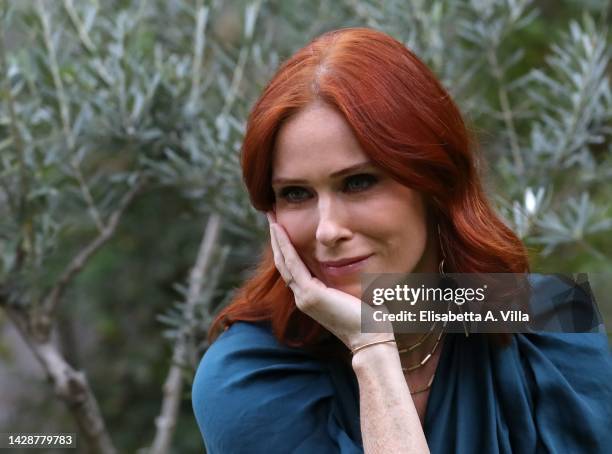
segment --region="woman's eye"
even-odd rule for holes
[[[289,202],[293,202],[294,203],[303,201],[308,195],[308,193],[305,189],[297,187],[286,187],[281,192],[281,197]]]
[[[347,178],[345,185],[346,189],[350,192],[358,192],[367,189],[373,185],[377,182],[377,178],[373,175],[365,174],[361,174],[359,175],[355,175]]]

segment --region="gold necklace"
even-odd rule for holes
[[[408,367],[402,367],[403,372],[409,372],[417,369],[424,366],[428,362],[435,352],[437,348],[444,333],[444,330],[441,330],[431,351],[418,363]],[[399,353],[403,353],[408,350],[403,349]]]
[[[406,367],[402,367],[403,372],[409,372],[417,369],[425,365],[434,354],[446,329],[447,322],[445,321],[436,341],[431,351],[418,363],[412,366]],[[402,349],[398,350],[399,354],[411,351],[419,347],[429,336],[433,332],[437,322],[435,321],[429,331],[424,335],[414,344]],[[411,396],[422,393],[430,389],[435,377],[435,370],[427,384],[427,385],[420,389],[414,391],[410,391]]]
[[[437,323],[437,319],[432,325],[428,332],[426,333],[415,343],[399,350],[398,351],[400,354],[408,352],[413,350],[419,347],[431,334],[434,330],[435,327]]]
[[[417,369],[425,365],[434,354],[440,342],[445,330],[445,326],[444,326],[437,338],[435,343],[432,349],[420,362],[415,365],[408,367],[402,367],[403,372],[409,372]],[[435,370],[434,372],[424,387],[410,392],[411,395],[414,395],[422,393],[430,389],[434,380],[435,376]],[[418,343],[422,343],[422,341],[433,331],[431,331],[421,338]],[[409,348],[399,350],[400,354],[411,350]]]
[[[410,391],[411,396],[412,395],[419,394],[428,390],[431,386],[433,382],[435,376],[435,372],[434,372],[428,382],[426,386],[420,389],[414,391]]]

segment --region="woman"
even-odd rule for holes
[[[271,240],[256,271],[217,318],[210,333],[214,341],[201,362],[193,386],[194,411],[209,453],[359,452],[602,452],[612,440],[602,425],[612,418],[611,362],[605,334],[543,335],[445,335],[439,327],[426,334],[361,333],[360,273],[458,272],[463,273],[527,273],[528,261],[524,246],[496,215],[484,196],[467,130],[456,106],[428,68],[400,43],[384,33],[364,28],[349,28],[323,34],[291,57],[277,72],[250,113],[242,151],[243,176],[254,207],[268,215]]]

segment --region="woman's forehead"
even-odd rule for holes
[[[277,147],[287,148],[288,147],[299,147],[302,143],[321,142],[323,143],[333,141],[353,135],[352,130],[342,114],[332,108],[325,105],[316,105],[306,107],[298,112],[286,121],[280,129],[277,138]]]
[[[306,109],[298,113],[282,126],[275,144],[273,164],[273,173],[298,170],[295,166],[315,166],[327,169],[330,174],[341,170],[348,166],[359,164],[369,161],[368,157],[362,149],[350,126],[341,114],[332,108],[319,106]]]

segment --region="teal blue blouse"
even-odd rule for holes
[[[609,453],[612,448],[612,363],[606,333],[560,333],[514,334],[510,346],[494,347],[484,335],[447,334],[444,340],[436,374],[430,393],[425,416],[424,429],[431,453]],[[343,364],[317,360],[301,350],[282,346],[272,334],[268,325],[240,322],[234,324],[218,338],[205,354],[196,373],[192,390],[193,409],[208,452],[212,454],[265,453],[363,453],[360,430],[358,384],[351,368]]]

